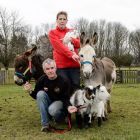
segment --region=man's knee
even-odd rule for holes
[[[56,101],[54,102],[49,106],[48,111],[51,116],[55,116],[60,113],[60,112],[63,108],[63,103],[60,101]]]
[[[41,100],[45,98],[46,94],[46,92],[42,90],[38,92],[37,95],[37,100]]]

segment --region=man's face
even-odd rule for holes
[[[66,27],[67,21],[67,17],[66,16],[62,14],[63,15],[59,15],[57,21],[57,26],[62,29],[64,29]]]
[[[47,75],[49,79],[53,79],[56,78],[57,74],[56,76],[56,67],[54,63],[53,62],[49,64],[46,63],[45,66],[45,70],[44,71],[46,75]]]

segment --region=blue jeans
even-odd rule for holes
[[[57,74],[62,76],[63,77],[68,80],[71,86],[71,93],[72,95],[73,91],[80,87],[80,68],[60,68],[62,69],[58,68],[57,70]]]
[[[39,109],[41,117],[41,122],[42,126],[44,126],[49,125],[49,124],[51,117],[51,116],[55,118],[54,119],[57,121],[60,121],[64,119],[66,115],[66,113],[65,113],[62,101],[56,101],[52,102],[49,97],[45,91],[42,90],[38,92],[37,95],[37,102]]]

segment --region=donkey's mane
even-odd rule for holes
[[[43,55],[37,54],[33,56],[32,59],[32,64],[33,72],[33,76],[36,80],[37,79],[42,75],[43,75],[44,71],[43,73],[42,64],[43,60],[44,62],[44,57],[42,56]]]

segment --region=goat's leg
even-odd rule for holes
[[[92,118],[92,114],[89,114],[89,124],[91,124]]]
[[[89,119],[89,114],[85,114],[84,117],[84,127],[87,128],[90,126],[89,121],[90,117]]]
[[[104,102],[102,100],[99,104],[98,102],[97,109],[97,113],[98,123],[99,128],[100,127],[102,123],[102,118],[104,115]]]
[[[98,117],[98,126],[100,127],[102,124],[102,118],[100,117]]]
[[[107,120],[107,115],[106,104],[104,104],[104,107],[102,109],[102,120],[105,121]]]

